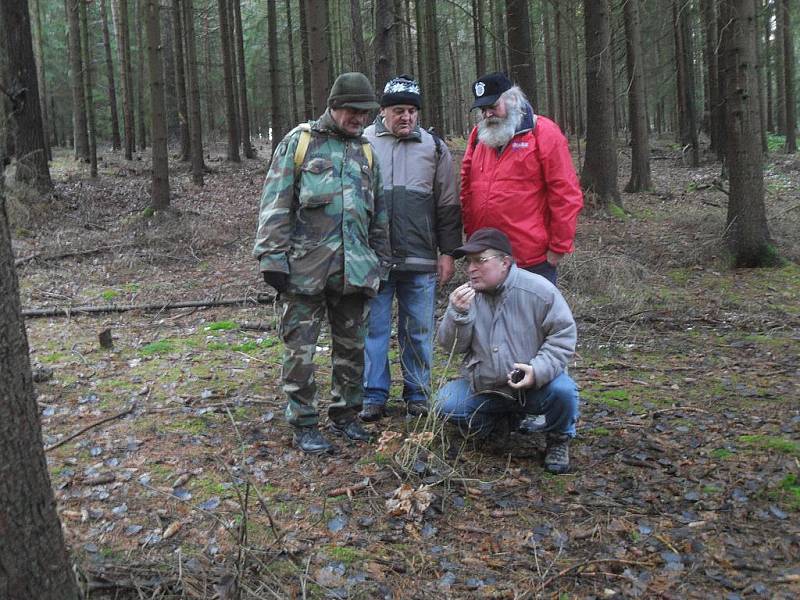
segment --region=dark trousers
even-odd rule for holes
[[[524,270],[544,277],[554,285],[557,287],[557,267],[546,261],[533,265],[524,267]]]

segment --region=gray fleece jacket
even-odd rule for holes
[[[506,280],[495,293],[477,293],[468,312],[462,315],[449,304],[438,328],[438,342],[448,352],[463,353],[462,375],[468,380],[474,393],[494,391],[510,394],[516,393],[507,383],[507,375],[515,362],[533,365],[536,389],[541,388],[562,373],[575,351],[577,336],[576,326],[571,310],[557,288],[544,278],[512,265]]]

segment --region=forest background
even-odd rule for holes
[[[0,5],[0,160],[0,286],[1,500],[9,515],[0,538],[0,586],[11,598],[132,597],[374,597],[691,596],[795,596],[800,576],[793,558],[800,550],[798,351],[800,308],[795,72],[796,3],[789,0],[447,0],[301,1],[5,0]],[[345,448],[331,461],[305,459],[290,447],[280,414],[278,318],[249,257],[258,194],[274,138],[323,111],[332,78],[344,70],[364,71],[377,85],[402,72],[420,77],[424,96],[422,123],[445,137],[457,159],[472,125],[470,84],[481,73],[504,70],[525,90],[537,112],[555,118],[569,138],[587,199],[573,255],[559,277],[580,326],[581,345],[572,370],[582,385],[583,423],[572,476],[551,479],[540,472],[541,441],[532,435],[495,454],[450,444],[436,422],[411,422],[394,413],[378,446]],[[442,381],[456,372],[448,357],[437,356],[436,377]],[[321,341],[319,369],[323,380],[329,348]]]

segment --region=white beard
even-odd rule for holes
[[[490,147],[500,148],[506,145],[513,137],[517,128],[522,121],[523,113],[519,108],[508,108],[508,113],[505,118],[491,117],[483,120],[478,123],[478,138],[480,142]]]

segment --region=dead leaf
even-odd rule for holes
[[[178,521],[175,521],[167,527],[164,531],[162,535],[162,539],[166,540],[172,537],[180,530],[182,526],[182,522]]]
[[[429,491],[430,486],[422,485],[415,490],[410,484],[403,484],[393,492],[393,496],[386,502],[386,508],[388,513],[392,516],[402,516],[406,518],[419,519],[431,503],[434,497],[433,493]]]

